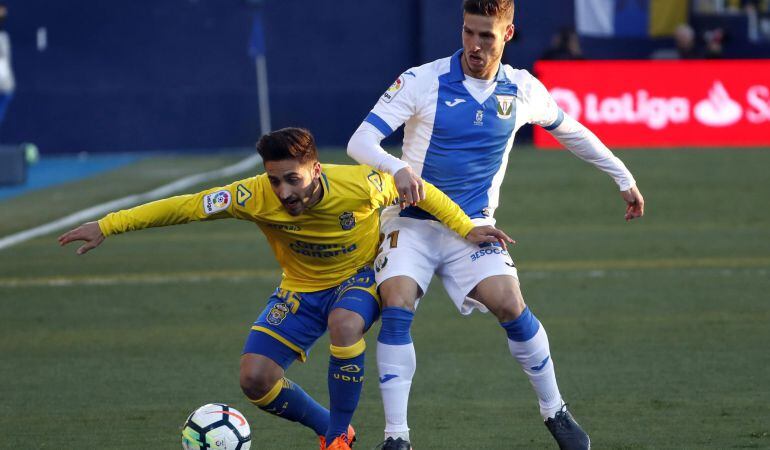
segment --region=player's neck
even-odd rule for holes
[[[318,204],[323,199],[324,193],[323,184],[319,178],[315,187],[310,197],[307,208],[311,208]]]

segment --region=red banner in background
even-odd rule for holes
[[[745,60],[741,61],[580,61],[570,62],[540,61],[535,64],[536,76],[540,79],[563,110],[589,128],[609,147],[718,146],[770,146],[770,60]],[[557,148],[561,145],[540,127],[535,127],[535,145],[545,148]]]

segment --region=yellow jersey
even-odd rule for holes
[[[191,221],[233,218],[254,222],[262,229],[283,271],[280,288],[296,292],[311,292],[330,288],[338,285],[356,273],[358,269],[373,262],[379,243],[379,208],[399,203],[399,196],[392,176],[362,165],[323,165],[321,181],[324,192],[321,201],[298,216],[291,216],[285,209],[271,187],[266,173],[194,194],[177,196],[152,202],[129,209],[111,213],[98,221],[102,233],[107,236],[140,229],[186,223]],[[425,186],[426,199],[417,205],[433,215],[464,238],[475,225],[454,201],[426,181]]]

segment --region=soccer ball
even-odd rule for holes
[[[182,449],[187,450],[201,450],[205,449],[216,450],[249,450],[251,442],[250,429],[248,423],[242,414],[234,408],[222,403],[205,404],[191,413],[184,424],[182,434]]]

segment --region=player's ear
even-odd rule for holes
[[[321,172],[322,170],[321,165],[319,161],[315,161],[313,164],[312,170],[312,174],[314,179],[318,178],[321,176]]]
[[[509,42],[513,37],[515,32],[515,27],[512,23],[507,25],[506,30],[504,36],[504,40],[505,42]]]

